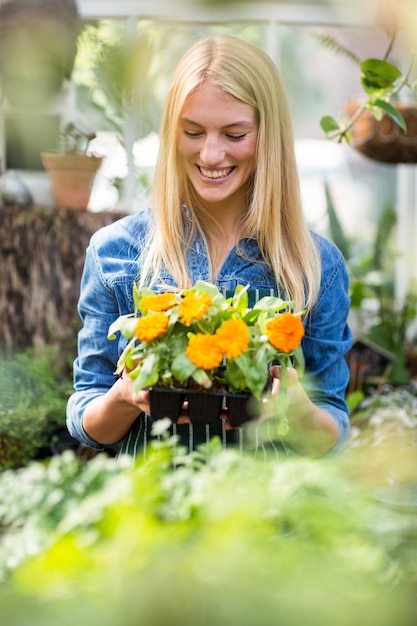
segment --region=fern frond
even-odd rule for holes
[[[331,50],[335,53],[347,57],[355,63],[359,65],[361,61],[357,55],[347,48],[339,43],[333,36],[326,34],[322,34],[314,33],[312,36],[321,46]]]

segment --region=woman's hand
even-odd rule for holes
[[[286,443],[296,451],[301,453],[316,456],[322,455],[334,446],[338,438],[338,428],[336,422],[328,412],[314,404],[307,394],[300,382],[297,371],[293,368],[286,368],[285,377],[285,390],[286,396],[282,402],[271,403],[273,411],[266,409],[265,414],[260,417],[260,421],[271,418],[287,418],[289,430],[285,437]],[[282,366],[272,366],[270,372],[273,380],[271,394],[278,397],[282,386]]]

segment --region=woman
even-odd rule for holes
[[[317,455],[343,448],[349,435],[349,420],[344,395],[349,373],[343,356],[350,347],[351,334],[347,324],[349,305],[346,270],[340,253],[330,241],[308,231],[304,220],[300,200],[291,120],[285,92],[275,64],[260,48],[238,38],[223,35],[198,41],[181,59],[168,92],[160,130],[160,149],[154,179],[153,209],[123,219],[98,231],[92,238],[86,257],[78,309],[84,325],[79,334],[79,353],[74,365],[75,392],[68,402],[67,421],[71,435],[94,448],[118,445],[134,453],[147,437],[148,394],[145,390],[135,395],[128,374],[118,378],[113,374],[125,340],[107,341],[107,330],[116,317],[133,311],[132,286],[134,281],[161,291],[187,288],[200,279],[212,282],[226,290],[233,290],[238,284],[249,285],[253,296],[275,293],[297,302],[296,310],[306,309],[303,347],[309,378],[308,389],[302,387],[294,370],[289,371],[289,405],[287,415],[290,429],[283,443],[299,453]],[[279,387],[279,367],[273,367],[274,393]],[[185,407],[180,429],[190,431]]]

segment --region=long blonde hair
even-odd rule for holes
[[[160,129],[160,147],[155,173],[153,191],[154,226],[148,246],[141,260],[140,284],[148,284],[165,267],[180,288],[190,288],[191,281],[187,268],[186,257],[189,245],[198,231],[207,242],[206,222],[196,206],[192,187],[181,166],[177,147],[179,121],[186,97],[206,80],[254,109],[258,120],[258,135],[256,163],[247,210],[242,226],[243,236],[256,238],[263,258],[270,266],[279,289],[296,302],[298,308],[310,310],[316,301],[320,282],[320,262],[318,252],[306,225],[301,205],[291,117],[284,87],[277,69],[270,57],[257,46],[236,37],[221,35],[211,38],[205,38],[194,44],[182,58],[174,74],[167,96]]]

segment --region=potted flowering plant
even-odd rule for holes
[[[176,293],[166,292],[157,294],[148,288],[141,290],[134,286],[135,313],[118,318],[109,328],[108,339],[113,339],[118,330],[129,341],[118,362],[116,373],[120,373],[126,367],[137,391],[149,387],[150,394],[151,418],[156,419],[167,416],[176,422],[183,402],[188,399],[191,422],[216,423],[226,398],[229,423],[239,425],[259,413],[260,404],[268,394],[269,365],[274,362],[282,366],[282,383],[285,387],[285,370],[288,365],[293,365],[302,373],[304,362],[300,342],[305,332],[300,313],[293,313],[294,303],[272,296],[262,298],[252,308],[248,308],[248,287],[238,286],[229,299],[215,286],[200,280],[190,289]],[[164,394],[169,393],[165,407],[158,406],[153,394],[159,390]],[[206,411],[210,399],[216,404],[210,416]],[[236,401],[241,404],[235,412],[233,406]]]

